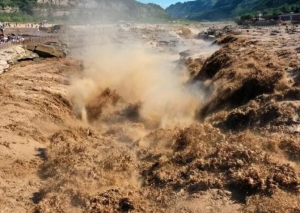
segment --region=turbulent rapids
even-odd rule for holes
[[[225,35],[213,43],[198,39],[195,33],[199,27],[191,25],[189,30],[182,26],[144,24],[117,30],[106,26],[97,35],[86,35],[80,46],[76,40],[83,32],[75,29],[64,38],[71,44],[71,55],[65,58],[48,58],[43,60],[23,61],[13,65],[9,71],[0,76],[1,112],[0,133],[0,159],[2,163],[0,173],[0,212],[91,212],[177,212],[299,212],[299,197],[300,124],[299,113],[300,96],[299,53],[293,49],[297,42],[297,37],[274,40],[267,37],[257,37],[245,30],[242,35]],[[176,39],[176,45],[163,41]]]

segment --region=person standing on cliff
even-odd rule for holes
[[[4,27],[3,23],[0,23],[0,33],[3,34],[4,34]]]

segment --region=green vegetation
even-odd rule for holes
[[[34,17],[30,15],[21,13],[0,13],[0,22],[29,22],[34,21]]]
[[[33,17],[34,12],[34,8],[35,8],[37,4],[37,0],[1,0],[0,3],[0,8],[2,9],[6,9],[7,7],[18,10],[16,11],[18,12],[8,13],[0,13],[0,21],[8,21],[17,22],[34,21],[38,18],[37,17]]]
[[[37,0],[1,0],[0,3],[0,7],[4,8],[7,7],[19,8],[20,12],[29,15],[33,15],[35,6],[36,6],[37,2]]]
[[[192,20],[218,20],[231,19],[239,16],[244,19],[250,19],[260,14],[271,17],[280,15],[280,14],[293,12],[298,14],[300,7],[300,0],[217,0],[212,6],[213,0],[197,0],[195,1],[175,4],[166,9],[169,14],[174,17],[186,17]],[[211,5],[210,7],[203,10],[203,6]],[[200,5],[201,2],[202,8]]]
[[[284,5],[278,7],[270,8],[265,8],[261,10],[262,14],[262,15],[267,16],[277,16],[285,13],[289,13],[293,12],[294,13],[298,13],[300,9],[300,1],[298,1],[298,3],[289,4],[285,3]],[[254,8],[254,11],[260,9],[258,8]]]
[[[250,13],[247,13],[242,16],[241,17],[242,20],[252,20],[254,17],[254,15]]]
[[[263,15],[265,17],[276,17],[279,15],[281,15],[287,13],[299,13],[300,7],[300,1],[296,2],[298,3],[289,4],[285,3],[284,5],[278,6],[277,4],[273,5],[269,3],[273,1],[265,1],[265,4],[254,7],[251,11],[251,12],[243,14],[241,17],[242,20],[250,19],[258,15],[259,14]],[[265,7],[270,4],[271,7]]]

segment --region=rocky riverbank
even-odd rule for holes
[[[8,48],[0,50],[0,74],[8,70],[10,66],[16,63],[21,60],[31,59],[38,58],[39,56],[39,55],[22,47],[22,45],[18,45],[16,46],[12,46]]]
[[[67,53],[66,48],[62,47],[63,46],[59,44],[54,42],[50,43],[41,44],[19,45],[12,46],[4,49],[0,50],[0,75],[4,72],[9,70],[10,66],[15,64],[19,62],[20,61],[29,60],[33,60],[38,58],[42,59],[48,57],[65,57]]]

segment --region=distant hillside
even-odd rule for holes
[[[179,2],[175,4],[173,4],[167,8],[166,9],[167,12],[171,17],[176,18],[182,18],[192,14],[197,13],[203,12],[207,10],[209,10],[214,6],[217,1],[218,0],[198,0],[194,1],[191,1],[183,3]]]
[[[231,18],[242,15],[246,13],[252,13],[254,14],[261,13],[264,15],[277,15],[283,13],[294,12],[298,12],[300,8],[300,0],[218,0],[214,1],[210,0],[199,0],[195,1],[188,2],[172,5],[165,10],[173,17],[180,18],[185,17],[189,19],[196,20],[219,20]]]
[[[81,21],[88,20],[120,20],[120,19],[127,20],[160,20],[169,18],[168,14],[159,6],[155,4],[145,4],[132,0],[0,0],[0,6],[2,10],[9,7],[17,8],[20,13],[33,16],[46,17],[49,19],[57,17],[63,17],[66,19]]]

